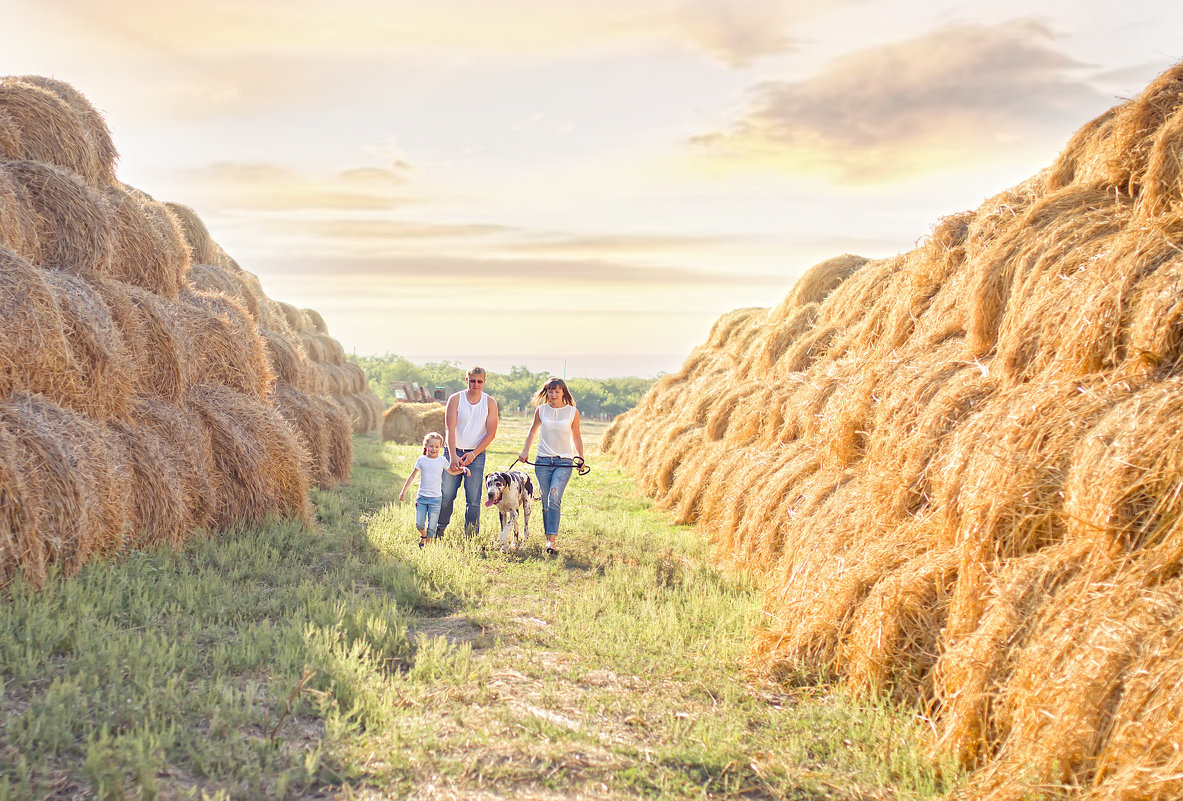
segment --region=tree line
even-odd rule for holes
[[[471,366],[455,361],[430,362],[419,366],[401,356],[389,353],[381,356],[349,356],[349,360],[359,365],[368,376],[370,389],[387,405],[396,400],[390,384],[397,382],[412,382],[429,388],[444,387],[448,395],[466,387],[466,370]],[[582,378],[565,379],[581,413],[617,415],[634,407],[648,390],[654,379],[631,377],[617,377],[604,379]],[[523,366],[513,366],[508,373],[487,372],[487,389],[504,410],[528,407],[534,394],[552,374],[545,372],[534,372]]]

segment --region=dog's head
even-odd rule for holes
[[[486,498],[485,507],[493,506],[499,503],[504,492],[510,484],[510,477],[507,473],[501,472],[488,473],[485,478]]]

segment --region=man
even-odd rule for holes
[[[467,374],[467,390],[455,393],[448,398],[445,416],[446,438],[446,454],[450,461],[450,470],[457,470],[460,466],[469,468],[469,475],[443,474],[442,493],[436,536],[440,537],[450,522],[457,493],[462,482],[465,493],[464,530],[470,534],[478,534],[482,503],[486,450],[495,438],[498,421],[498,408],[494,399],[483,392],[487,373],[482,367],[473,367]]]

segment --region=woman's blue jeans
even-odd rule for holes
[[[544,534],[549,535],[557,534],[559,529],[562,497],[573,472],[573,460],[569,458],[538,456],[535,463],[535,474],[538,480],[543,508]]]
[[[482,451],[468,467],[471,475],[452,475],[444,471],[442,478],[442,498],[435,535],[440,537],[450,523],[453,512],[453,507],[461,484],[463,484],[465,497],[464,530],[466,534],[474,535],[478,533],[483,502],[484,466],[487,452]],[[461,456],[469,451],[457,448],[457,453]],[[445,447],[443,454],[448,458],[448,451]]]

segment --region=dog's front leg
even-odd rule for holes
[[[507,513],[503,511],[500,513],[502,525],[500,536],[500,550],[504,553],[507,549],[508,535],[510,528],[516,526],[516,512]]]

